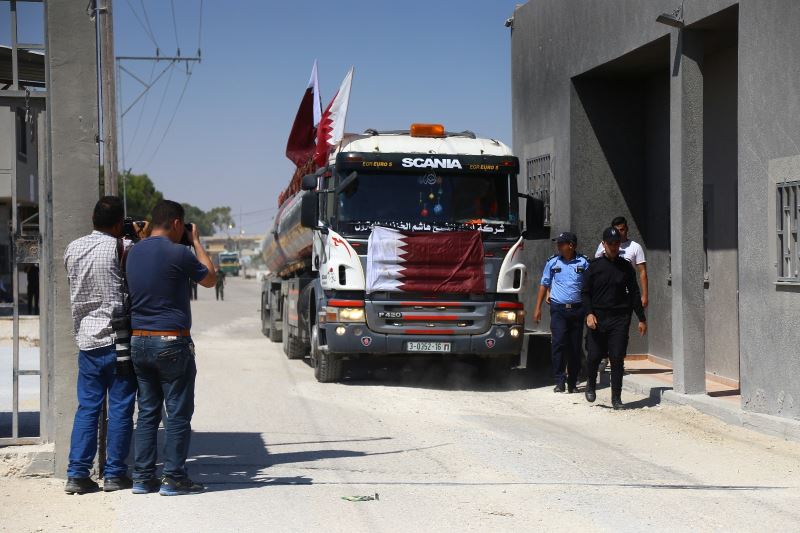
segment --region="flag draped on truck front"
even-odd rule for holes
[[[408,233],[382,227],[374,227],[369,238],[367,260],[366,292],[391,291],[436,293],[485,293],[484,256],[481,234],[476,231],[429,233]]]

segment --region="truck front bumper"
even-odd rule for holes
[[[473,335],[416,335],[375,333],[362,323],[329,323],[324,325],[327,350],[330,354],[345,355],[405,355],[409,356],[424,355],[475,355],[487,357],[517,356],[521,353],[524,329],[520,326],[493,325],[486,333]],[[408,350],[408,342],[450,342],[450,352],[412,352]],[[512,328],[518,332],[516,338],[512,334]],[[337,333],[338,327],[343,329]]]

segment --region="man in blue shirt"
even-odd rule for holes
[[[533,319],[538,323],[541,319],[541,308],[549,290],[550,317],[552,356],[552,364],[556,383],[554,391],[558,393],[567,390],[571,393],[576,392],[578,376],[581,368],[581,343],[583,330],[584,314],[581,302],[581,294],[583,277],[588,267],[587,257],[576,253],[577,236],[570,232],[564,232],[554,239],[557,245],[558,253],[549,258],[545,265],[538,293]]]
[[[158,491],[163,495],[177,495],[203,491],[204,485],[190,481],[185,467],[191,435],[191,420],[194,409],[194,391],[196,372],[193,343],[191,338],[190,279],[209,289],[216,281],[213,264],[200,242],[196,224],[190,227],[184,223],[184,209],[179,203],[163,199],[152,209],[152,235],[132,247],[127,259],[127,275],[131,304],[131,355],[138,382],[138,416],[135,435],[135,457],[133,492],[139,494]],[[156,477],[157,433],[162,411],[162,404],[166,406],[167,417],[165,429],[163,480]],[[191,243],[196,255],[182,241]]]

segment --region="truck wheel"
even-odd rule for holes
[[[311,356],[315,377],[319,383],[326,383],[335,382],[341,380],[343,368],[343,362],[341,358],[320,350],[319,345],[319,330],[316,324],[312,326],[311,341]]]
[[[275,317],[277,313],[277,300],[274,296],[270,301],[269,308],[268,325],[269,339],[273,342],[277,343],[282,341],[282,332],[279,328],[275,320]]]
[[[299,338],[295,337],[290,334],[290,328],[288,322],[288,314],[285,307],[284,309],[283,320],[283,349],[288,359],[303,359],[306,354],[305,348]]]

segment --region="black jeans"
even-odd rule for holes
[[[191,420],[194,409],[194,397],[196,370],[194,346],[190,337],[147,337],[133,336],[131,342],[131,355],[138,382],[138,416],[135,432],[135,454],[133,478],[136,482],[156,478],[157,435],[162,413],[162,405],[166,405],[166,412],[163,475],[176,479],[188,478],[186,465],[191,435]]]
[[[565,304],[552,303],[550,310],[551,322],[550,320],[552,352],[551,350],[553,372],[557,385],[567,383],[571,386],[576,386],[580,372],[582,355],[581,344],[585,314],[581,304],[573,304],[574,307],[567,308]]]
[[[629,330],[631,319],[631,311],[606,311],[596,310],[595,315],[598,322],[597,329],[588,329],[588,345],[589,351],[587,359],[587,387],[591,389],[595,387],[600,360],[608,354],[611,366],[611,387],[613,392],[621,392],[624,369],[624,359],[626,354],[629,337]]]

